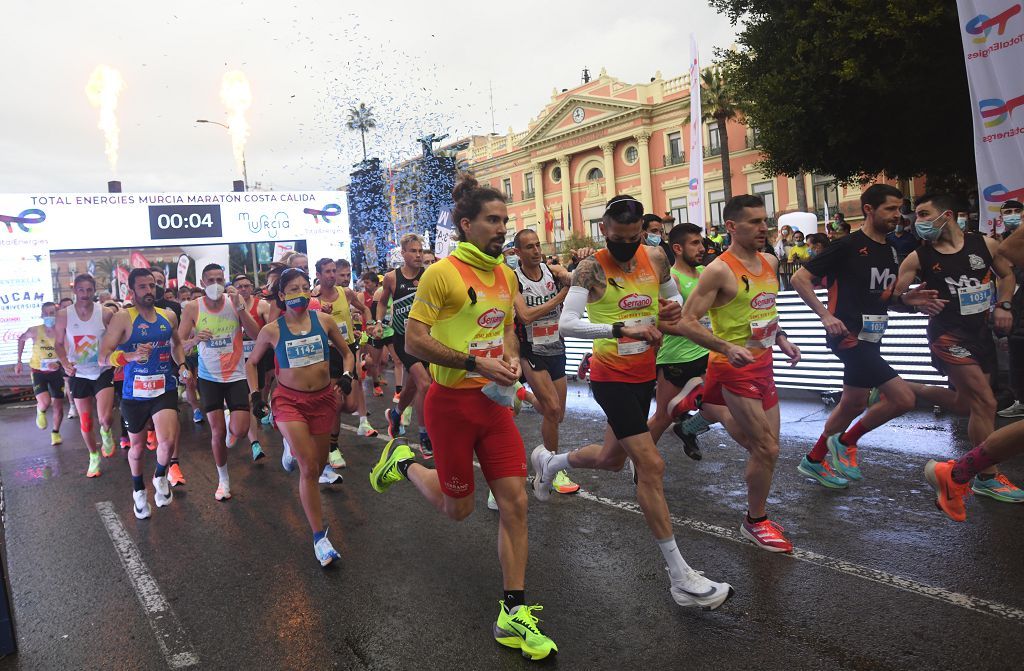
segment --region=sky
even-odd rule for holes
[[[218,93],[224,73],[240,69],[250,82],[253,103],[245,116],[251,128],[245,149],[249,183],[280,190],[338,189],[362,154],[359,133],[345,129],[346,110],[362,101],[372,107],[379,127],[366,136],[367,152],[389,164],[419,153],[416,138],[433,132],[454,137],[491,132],[489,85],[493,88],[494,125],[498,133],[523,130],[550,100],[552,90],[578,86],[584,66],[595,76],[601,69],[626,82],[646,82],[659,70],[667,78],[685,73],[691,32],[697,33],[703,62],[709,64],[715,47],[729,47],[736,30],[700,0],[670,3],[663,0],[491,3],[394,1],[348,8],[336,1],[178,0],[172,3],[4,0],[4,38],[0,42],[0,193],[105,192],[107,180],[121,179],[125,191],[225,191],[240,177],[228,133],[218,126],[194,123],[199,118],[227,122],[227,113]],[[108,164],[98,113],[84,91],[94,69],[100,64],[119,69],[125,84],[116,105],[120,144],[116,172]]]

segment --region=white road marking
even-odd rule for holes
[[[110,501],[95,503],[95,505],[129,578],[166,661],[171,669],[181,669],[199,664],[199,659],[177,618],[143,560],[137,547],[127,532]]]

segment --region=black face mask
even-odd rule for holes
[[[163,300],[165,292],[164,287],[157,285],[155,288],[155,296],[156,300]]]
[[[642,241],[630,242],[616,242],[611,240],[607,240],[606,245],[609,252],[617,261],[624,263],[630,261],[635,255]]]

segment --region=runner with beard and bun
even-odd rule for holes
[[[518,340],[515,335],[513,302],[518,290],[513,272],[501,260],[508,216],[504,195],[489,186],[480,187],[472,176],[462,177],[453,190],[454,212],[459,243],[452,255],[437,262],[424,273],[406,324],[406,348],[411,355],[430,363],[434,383],[430,385],[424,405],[425,423],[438,448],[434,455],[435,471],[417,463],[412,449],[394,439],[388,443],[370,475],[371,485],[378,493],[407,478],[430,504],[453,520],[464,520],[474,509],[474,454],[499,506],[498,551],[504,590],[493,634],[499,644],[519,650],[529,659],[540,660],[558,651],[556,644],[540,631],[537,613],[543,607],[526,604],[524,592],[528,545],[525,449],[510,408],[493,400],[483,389],[494,390],[511,405],[507,394],[520,376]]]
[[[730,585],[709,580],[688,565],[678,549],[663,488],[664,464],[648,429],[647,418],[657,376],[655,348],[661,343],[661,329],[678,319],[682,299],[662,249],[641,244],[645,236],[642,229],[643,205],[631,196],[621,194],[608,201],[600,226],[608,247],[579,262],[558,323],[563,336],[594,340],[590,377],[593,396],[608,418],[602,443],[555,455],[539,445],[531,455],[535,473],[532,490],[539,501],[550,500],[553,477],[567,467],[619,471],[628,457],[633,463],[637,478],[636,497],[646,521],[667,564],[672,598],[680,605],[716,609],[734,593]]]
[[[152,421],[157,442],[155,471],[153,479],[155,504],[160,508],[171,504],[173,494],[167,476],[168,463],[179,431],[177,412],[177,378],[186,379],[192,375],[185,363],[184,351],[177,334],[177,319],[173,313],[156,307],[156,285],[152,271],[138,267],[129,274],[128,285],[134,296],[134,306],[118,312],[110,322],[101,344],[100,363],[108,363],[125,369],[121,408],[121,414],[126,419],[131,444],[129,459],[133,483],[133,509],[137,519],[146,519],[151,515],[142,474],[142,462],[146,440],[146,427]]]
[[[712,424],[721,422],[736,429],[726,406],[708,404],[700,408],[688,418],[683,416],[687,411],[694,410],[697,399],[703,395],[703,379],[707,372],[709,350],[684,337],[666,334],[657,355],[658,382],[656,388],[656,411],[647,422],[654,442],[658,441],[670,424],[674,422],[673,430],[683,443],[685,452],[691,459],[699,460],[703,457],[696,436],[707,431]],[[675,225],[670,232],[668,241],[675,260],[671,269],[672,277],[678,286],[685,305],[705,268],[701,263],[705,252],[703,231],[696,225],[685,222]],[[711,330],[711,320],[705,316],[699,321],[706,329]]]
[[[826,332],[826,344],[845,366],[841,399],[826,420],[822,434],[798,467],[798,471],[826,487],[835,489],[847,487],[850,481],[862,479],[857,443],[866,433],[914,408],[916,401],[914,391],[893,369],[881,354],[881,342],[887,326],[889,310],[927,304],[938,296],[935,291],[923,286],[893,298],[893,289],[899,267],[896,250],[886,239],[901,219],[902,192],[888,184],[873,184],[861,194],[861,205],[865,220],[862,229],[833,241],[822,253],[803,265],[791,278],[793,288],[821,320]],[[830,282],[827,307],[816,295],[813,286],[823,278]],[[878,402],[868,402],[875,387],[881,392]],[[860,420],[850,425],[863,412]]]
[[[1000,243],[992,238],[973,233],[964,233],[955,222],[956,200],[947,194],[927,193],[915,202],[916,232],[926,243],[910,254],[902,264],[894,292],[903,293],[916,278],[938,292],[938,300],[922,307],[929,316],[928,334],[933,366],[949,378],[952,388],[910,383],[918,398],[969,418],[968,435],[972,445],[980,445],[995,429],[996,400],[991,386],[993,374],[997,372],[996,348],[989,317],[993,315],[996,331],[1007,334],[1012,326],[1012,298],[1017,285],[1010,264],[997,253]],[[1024,503],[1024,493],[993,465],[976,474],[971,488],[974,493],[1007,503]],[[995,310],[989,310],[995,296]]]

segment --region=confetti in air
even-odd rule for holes
[[[222,79],[220,94],[221,99],[228,111],[228,127],[232,140],[233,150],[239,174],[244,174],[244,152],[249,132],[249,125],[244,115],[252,103],[252,95],[249,82],[244,73],[236,70],[225,73]]]
[[[116,172],[119,148],[119,128],[116,115],[119,96],[125,84],[119,71],[106,65],[100,65],[94,69],[85,90],[86,94],[91,105],[99,110],[98,128],[103,131],[105,139],[105,153],[108,159],[112,171]]]

